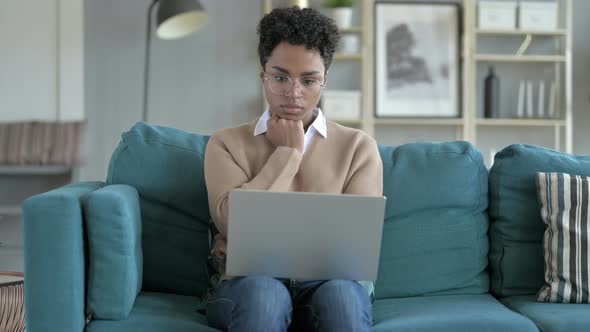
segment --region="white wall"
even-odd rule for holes
[[[251,120],[261,112],[261,93],[258,72],[256,24],[262,15],[262,1],[207,0],[202,2],[209,16],[209,22],[203,29],[184,39],[169,41],[160,40],[154,37],[152,42],[149,111],[149,122],[204,134],[209,134],[219,128],[231,126]],[[86,107],[88,116],[89,130],[87,142],[88,164],[81,170],[80,179],[105,179],[110,155],[120,139],[120,135],[140,120],[141,116],[144,52],[146,15],[150,0],[86,0],[85,15],[86,27]]]
[[[261,111],[261,92],[257,75],[258,71],[256,24],[262,15],[262,0],[202,0],[209,16],[209,23],[201,30],[185,39],[173,41],[154,40],[152,47],[150,102],[150,122],[206,134],[223,127],[233,126],[254,119]],[[85,0],[85,26],[86,110],[89,123],[88,150],[88,166],[82,169],[81,178],[90,180],[105,179],[110,156],[122,133],[141,118],[141,97],[146,14],[150,0]],[[574,153],[590,153],[590,111],[590,21],[586,17],[590,9],[590,1],[574,0]],[[378,128],[384,142],[391,135],[403,134],[418,140],[430,137],[432,130],[417,132],[399,131],[392,133],[386,128]],[[519,143],[517,134],[510,130],[501,131],[502,143]],[[344,81],[355,72],[354,68],[338,74],[338,80]],[[525,133],[524,140],[534,140],[535,133]],[[454,132],[440,129],[442,134],[452,136]],[[481,148],[486,152],[488,143],[483,140]],[[546,145],[551,145],[551,132]],[[351,77],[349,83],[356,79]]]

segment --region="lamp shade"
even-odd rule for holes
[[[160,39],[173,39],[185,37],[199,29],[207,22],[207,15],[202,5],[196,0],[160,0],[157,15],[157,34]]]

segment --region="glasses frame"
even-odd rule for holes
[[[269,83],[269,88],[272,93],[280,96],[284,96],[288,95],[292,91],[297,83],[301,89],[302,95],[306,97],[315,97],[321,94],[322,90],[326,88],[326,84],[321,84],[319,80],[312,79],[321,87],[315,95],[305,95],[302,83],[298,80],[292,80],[289,76],[282,74],[272,74],[264,71],[264,80],[267,81],[275,76],[280,76],[284,77],[288,79],[291,86],[285,93],[279,93],[275,92],[272,88],[272,82]]]

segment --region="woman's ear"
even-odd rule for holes
[[[264,84],[264,80],[265,74],[264,67],[261,66],[260,69],[260,73],[259,77],[260,75],[261,84]]]

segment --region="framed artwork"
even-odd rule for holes
[[[460,113],[460,75],[459,46],[460,22],[459,5],[454,3],[393,2],[376,2],[375,7],[375,79],[375,95],[376,117],[458,117]]]

